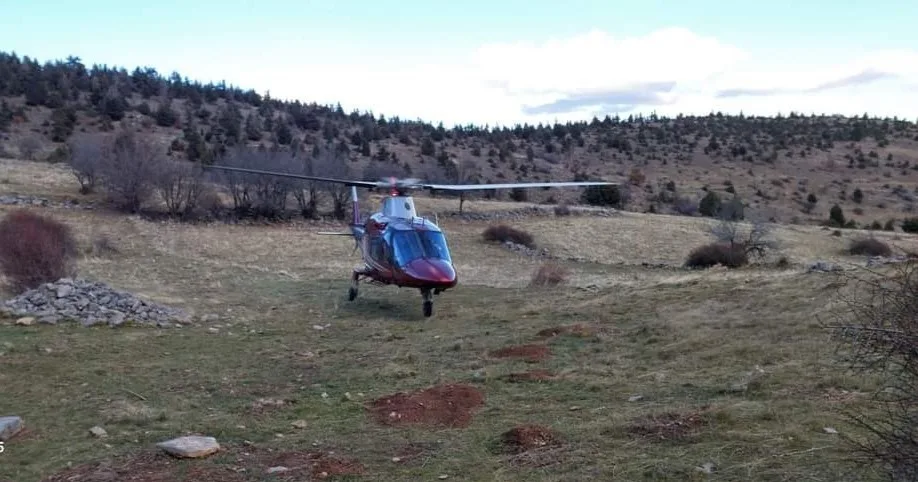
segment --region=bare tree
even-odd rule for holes
[[[295,192],[297,181],[284,177],[258,174],[224,171],[217,176],[220,182],[227,187],[233,198],[235,211],[240,214],[254,214],[269,217],[276,217],[284,213],[290,193]],[[280,172],[295,173],[299,171],[294,155],[290,151],[282,150],[255,149],[245,146],[237,146],[228,152],[221,162],[225,166]]]
[[[112,155],[111,146],[107,144],[105,136],[99,135],[77,134],[69,144],[70,159],[69,164],[80,185],[80,193],[87,194],[92,193],[98,182],[102,164],[106,162],[108,157]]]
[[[835,316],[837,321],[826,325],[840,340],[839,353],[848,366],[857,372],[874,376],[878,383],[871,397],[872,404],[861,404],[844,412],[855,428],[863,430],[864,437],[844,436],[848,443],[865,461],[875,463],[886,472],[891,481],[918,481],[918,282],[914,259],[894,267],[892,273],[887,275],[867,270],[865,277],[845,273],[845,281],[840,286],[845,310]]]
[[[139,137],[131,130],[125,129],[116,134],[107,148],[112,155],[103,156],[99,165],[100,179],[109,195],[120,207],[133,213],[138,212],[153,192],[153,181],[158,166],[165,158],[164,149],[155,145],[151,140]]]
[[[297,180],[294,184],[292,192],[302,216],[307,219],[312,219],[316,217],[319,198],[318,182],[306,180]],[[292,168],[292,172],[303,175],[315,175],[315,159],[310,155],[300,157],[296,156]]]
[[[740,249],[747,255],[754,255],[764,257],[768,249],[777,249],[778,245],[776,241],[768,239],[771,234],[771,229],[767,223],[757,220],[747,223],[736,221],[728,217],[721,217],[718,223],[711,227],[709,231],[720,243],[729,243],[731,249]]]
[[[332,178],[347,178],[351,176],[352,170],[347,161],[347,156],[330,144],[326,149],[319,149],[315,156],[314,167],[317,176]],[[337,219],[344,219],[347,215],[347,210],[346,206],[350,196],[350,187],[335,183],[320,182],[320,184],[329,195],[333,204],[333,216]]]
[[[158,192],[171,216],[182,216],[190,214],[197,206],[204,190],[203,173],[199,165],[184,161],[165,160],[157,166],[153,181],[155,188]]]
[[[34,160],[35,155],[41,148],[41,142],[38,137],[30,133],[21,138],[18,145],[21,156],[26,160]]]

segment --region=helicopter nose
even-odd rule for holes
[[[456,273],[451,264],[443,260],[431,259],[418,259],[409,263],[406,267],[406,273],[414,278],[425,282],[450,286],[454,285],[456,281]]]

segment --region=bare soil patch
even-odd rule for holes
[[[484,404],[484,394],[472,386],[457,384],[436,386],[410,393],[401,392],[372,401],[368,408],[378,423],[390,426],[417,424],[432,426],[465,427],[471,422],[473,411]]]
[[[156,452],[144,452],[106,460],[92,462],[69,468],[45,478],[42,482],[169,482],[185,480],[200,482],[243,482],[248,480],[245,476],[229,467],[218,466],[209,461],[182,461],[165,454]]]
[[[670,412],[659,414],[643,416],[633,421],[628,428],[628,433],[650,439],[663,440],[680,440],[697,434],[706,423],[705,410],[699,410],[685,413]]]
[[[535,362],[547,359],[552,355],[549,346],[538,344],[527,344],[525,345],[513,346],[507,347],[492,351],[490,355],[496,358],[519,358],[531,362]]]
[[[555,379],[556,377],[551,371],[542,369],[537,369],[524,372],[517,372],[508,374],[503,378],[507,381],[513,383],[550,381]]]
[[[570,325],[558,326],[544,329],[538,332],[536,336],[541,339],[545,339],[563,335],[567,335],[579,337],[587,337],[591,336],[595,333],[594,329],[584,324],[574,324]]]
[[[331,477],[355,475],[366,475],[366,469],[361,463],[353,459],[343,457],[330,453],[315,451],[289,451],[272,456],[261,464],[267,467],[283,467],[288,470],[276,473],[278,480],[301,480],[302,471],[308,470],[312,477],[321,479]]]
[[[501,435],[501,443],[506,451],[516,454],[545,447],[562,445],[561,438],[552,430],[546,427],[537,425],[523,425],[512,428]]]

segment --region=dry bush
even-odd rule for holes
[[[534,240],[532,235],[524,231],[502,224],[490,226],[483,231],[483,240],[491,242],[495,241],[503,243],[508,241],[517,244],[523,245],[530,248],[534,248]]]
[[[861,277],[847,273],[841,286],[850,296],[841,296],[846,310],[838,315],[839,322],[827,325],[840,340],[839,350],[842,360],[855,371],[876,376],[879,382],[870,399],[871,403],[845,410],[846,417],[864,433],[863,438],[845,434],[845,439],[862,460],[877,464],[884,469],[891,480],[918,480],[918,283],[914,260],[894,266],[892,273],[887,275],[868,271],[869,275]]]
[[[200,166],[189,162],[164,159],[155,168],[153,184],[165,204],[169,214],[173,216],[186,216],[196,209],[200,200],[205,187],[203,172]]]
[[[70,158],[69,163],[77,180],[80,184],[80,193],[85,194],[92,193],[98,182],[103,158],[108,155],[104,138],[96,135],[77,134],[69,143]]]
[[[701,246],[690,252],[685,262],[685,267],[696,268],[706,268],[721,265],[730,268],[737,268],[748,264],[749,258],[745,250],[742,246],[722,243],[713,243]]]
[[[852,240],[848,250],[851,255],[884,256],[888,256],[892,254],[892,251],[888,244],[874,237]]]
[[[544,287],[547,286],[556,286],[567,282],[570,272],[566,267],[552,262],[548,262],[541,265],[534,271],[530,282],[530,286]]]
[[[566,204],[558,204],[554,209],[554,214],[557,216],[567,216],[571,215],[571,211],[570,207]]]
[[[0,223],[0,268],[14,291],[20,292],[37,287],[46,282],[53,282],[65,277],[73,276],[75,272],[75,261],[78,251],[77,243],[70,227],[63,223],[27,210],[20,210],[9,213]]]

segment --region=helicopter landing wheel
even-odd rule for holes
[[[433,297],[432,293],[430,289],[422,290],[423,302],[423,311],[424,317],[428,317],[432,316],[433,310]]]
[[[355,270],[352,274],[352,284],[349,288],[348,293],[348,300],[353,301],[357,297],[358,293],[358,286],[360,273]]]

